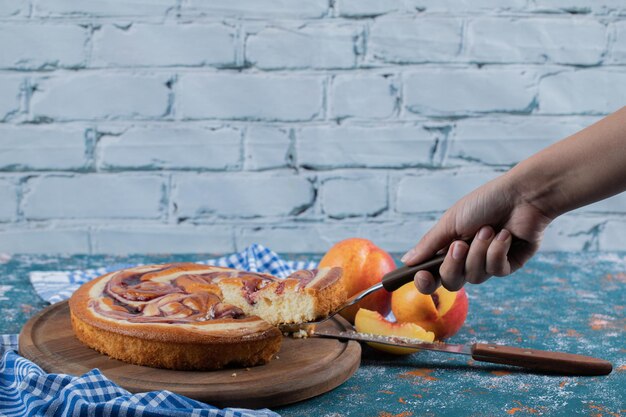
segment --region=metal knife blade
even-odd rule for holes
[[[320,330],[310,329],[309,335],[319,337],[377,343],[408,348],[429,350],[457,354],[470,355],[475,361],[511,365],[542,372],[557,373],[563,375],[606,375],[612,372],[612,363],[598,358],[563,352],[548,351],[526,348],[522,348],[493,344],[477,343],[470,345],[451,344],[440,342],[430,343],[415,339],[392,336],[388,337],[359,333],[352,330],[340,331],[329,329]]]
[[[472,346],[456,344],[450,344],[442,342],[430,343],[416,339],[394,336],[379,336],[361,333],[354,331],[338,331],[327,329],[321,330],[313,329],[311,335],[312,336],[345,340],[353,340],[363,342],[370,342],[394,346],[445,352],[455,354],[472,355]]]

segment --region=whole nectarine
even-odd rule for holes
[[[319,267],[341,267],[343,271],[343,280],[349,297],[372,286],[380,281],[385,274],[396,269],[395,261],[388,253],[367,239],[357,238],[350,238],[337,243],[327,252],[319,263]],[[390,311],[390,302],[391,298],[389,293],[382,289],[365,298],[357,304],[342,311],[341,315],[351,323],[354,323],[354,317],[360,307],[377,311],[385,317]]]
[[[434,332],[437,340],[445,339],[455,334],[462,326],[465,321],[468,309],[468,300],[464,288],[455,292],[451,292],[442,287],[438,288],[435,293],[428,295],[420,293],[412,282],[401,287],[392,294],[392,311],[399,322],[415,323],[427,330]]]
[[[427,331],[418,325],[413,323],[395,323],[387,320],[377,312],[360,308],[355,317],[355,328],[359,333],[363,333],[384,336],[397,336],[421,340],[425,342],[434,342],[434,333]],[[420,349],[396,347],[372,342],[368,342],[368,345],[377,349],[391,353],[401,355],[414,353]]]

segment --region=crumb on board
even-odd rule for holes
[[[235,377],[238,375],[236,373],[231,373],[233,374],[230,376]]]
[[[312,334],[314,330],[314,326],[310,326],[306,328],[300,328],[296,330],[293,330],[283,331],[283,336],[287,337],[291,337],[295,339],[302,339],[307,338]]]
[[[293,333],[292,336],[293,338],[300,339],[307,338],[309,337],[309,333],[308,331],[304,329],[300,329],[299,331]]]

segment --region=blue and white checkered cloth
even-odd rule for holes
[[[81,376],[74,376],[62,374],[48,374],[35,364],[17,354],[17,335],[0,335],[0,415],[9,417],[38,416],[110,416],[143,417],[164,416],[181,417],[185,416],[238,417],[280,417],[270,410],[252,410],[231,408],[219,409],[168,391],[158,391],[136,394],[132,394],[107,379],[97,368]],[[274,252],[260,245],[255,244],[238,253],[200,263],[268,273],[284,278],[296,269],[314,269],[317,263],[305,261],[284,261]],[[82,284],[105,273],[133,265],[117,265],[113,267],[79,271],[31,272],[30,279],[36,291],[45,301],[54,302],[66,299]]]

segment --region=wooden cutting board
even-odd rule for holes
[[[81,375],[97,367],[104,375],[132,393],[166,389],[219,407],[231,406],[253,408],[278,406],[303,400],[329,391],[346,381],[359,368],[361,349],[357,342],[342,342],[335,340],[318,338],[296,339],[285,337],[281,349],[276,358],[266,365],[249,368],[232,368],[216,371],[175,371],[132,365],[105,356],[87,347],[75,338],[71,327],[68,303],[64,301],[47,307],[27,322],[19,336],[19,353],[36,363],[48,372]],[[349,324],[340,318],[326,321],[321,328],[329,326],[344,331]]]

